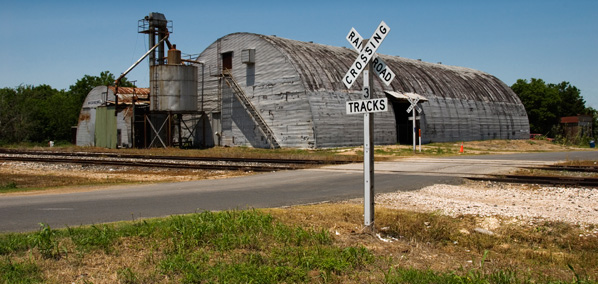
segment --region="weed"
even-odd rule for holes
[[[0,260],[0,283],[39,283],[43,281],[42,274],[40,270],[36,264],[28,261],[22,262],[16,262],[7,257],[6,259]]]
[[[138,278],[131,268],[127,267],[120,269],[117,272],[117,277],[119,281],[119,283],[131,284],[140,283]]]
[[[38,248],[41,254],[44,258],[52,259],[56,259],[60,258],[59,244],[56,235],[56,231],[51,229],[49,225],[41,223],[40,224],[41,227],[39,231],[31,236],[32,237],[33,245]]]
[[[364,247],[354,248],[356,247],[348,247],[343,250],[342,255],[345,261],[349,263],[353,269],[360,269],[365,267],[365,265],[371,263],[374,259],[374,255],[370,252]]]
[[[16,234],[12,233],[10,234],[0,235],[0,255],[7,255],[14,252],[21,251],[28,249],[31,245],[31,237],[26,234]]]
[[[5,184],[1,185],[0,186],[0,190],[5,190],[16,189],[17,187],[17,186],[16,182],[12,181]]]
[[[72,228],[68,227],[67,230],[68,235],[72,241],[77,247],[77,249],[84,251],[88,251],[96,249],[103,249],[105,253],[110,253],[113,249],[113,243],[119,236],[114,228],[107,225],[99,226],[94,225],[89,228]]]

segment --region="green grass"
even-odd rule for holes
[[[9,283],[18,278],[39,279],[39,271],[44,269],[32,263],[18,262],[19,257],[33,251],[43,259],[50,261],[72,258],[76,255],[83,258],[98,251],[111,255],[120,255],[119,243],[124,239],[133,238],[145,243],[154,243],[160,258],[152,267],[156,272],[152,274],[134,267],[117,267],[118,275],[122,282],[139,283],[140,279],[156,280],[167,277],[189,283],[204,281],[246,283],[307,282],[312,277],[327,279],[350,273],[354,269],[363,267],[373,260],[373,254],[361,247],[340,248],[333,245],[333,241],[328,231],[288,226],[274,221],[272,216],[251,210],[247,211],[206,212],[197,214],[136,222],[55,230],[43,224],[39,231],[29,234],[8,234],[0,236],[0,251],[5,259],[0,268],[4,271],[14,271],[5,275],[4,281]],[[313,276],[310,271],[318,271]]]
[[[24,234],[0,234],[0,283],[63,283],[73,280],[58,277],[55,269],[88,271],[85,260],[103,261],[101,265],[106,267],[105,276],[98,272],[83,281],[87,283],[102,282],[102,277],[115,276],[120,283],[158,283],[167,279],[175,283],[360,283],[367,282],[390,283],[528,283],[536,281],[558,283],[596,283],[594,279],[575,271],[584,265],[573,258],[561,265],[570,266],[570,279],[556,279],[534,275],[510,268],[486,269],[486,262],[499,260],[496,244],[514,240],[524,247],[532,245],[554,245],[574,253],[589,252],[579,257],[587,259],[596,257],[596,244],[580,242],[568,238],[577,232],[564,224],[544,224],[533,229],[536,233],[514,230],[496,240],[468,239],[454,232],[466,223],[434,214],[385,213],[377,218],[380,225],[389,226],[388,235],[410,239],[415,244],[429,243],[434,247],[455,250],[455,240],[463,247],[481,251],[481,257],[473,261],[474,267],[445,271],[409,267],[405,264],[396,265],[398,256],[367,248],[377,244],[361,235],[354,235],[362,241],[341,242],[328,231],[306,223],[299,225],[289,220],[284,221],[258,210],[208,212],[157,219],[61,229],[53,229],[42,223],[38,231]],[[525,255],[513,253],[508,256],[525,259]],[[529,258],[540,266],[546,260]],[[318,212],[328,210],[318,207]]]
[[[12,261],[10,258],[0,259],[0,283],[43,283],[43,278],[40,270],[38,266],[34,263],[29,261],[17,262]]]

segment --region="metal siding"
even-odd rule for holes
[[[362,116],[349,116],[345,114],[345,101],[359,99],[362,80],[360,75],[351,90],[347,90],[341,80],[357,55],[355,51],[344,48],[297,41],[277,37],[245,33],[234,33],[219,39],[200,54],[199,60],[206,62],[206,69],[214,76],[220,65],[220,52],[233,52],[233,76],[244,88],[247,95],[274,132],[282,147],[315,148],[362,145]],[[529,125],[525,111],[518,97],[501,81],[489,74],[468,68],[429,63],[397,57],[380,55],[397,75],[389,88],[376,79],[372,83],[376,97],[382,97],[384,90],[416,93],[427,98],[428,102],[420,103],[423,110],[421,125],[423,142],[463,141],[489,139],[526,139],[529,132]],[[244,123],[243,109],[217,77],[206,76],[205,87],[204,110],[208,112],[222,112],[223,134],[236,138],[227,142],[231,145],[263,145],[259,132],[252,123]],[[396,144],[397,138],[394,114],[392,108],[389,112],[375,114],[375,144]],[[240,55],[244,49],[255,49],[255,64],[252,70],[248,70]]]
[[[98,107],[96,110],[95,133],[95,146],[99,147],[110,148],[114,149],[117,145],[117,125],[114,106],[109,106],[107,107]]]
[[[224,39],[220,39],[209,47],[200,55],[199,60],[204,61],[210,66],[217,66],[219,58],[218,45],[221,51],[233,52],[233,66],[232,73],[234,78],[243,88],[248,98],[253,104],[275,134],[278,142],[284,147],[309,148],[314,147],[313,122],[309,109],[309,105],[301,79],[287,58],[280,51],[260,37],[252,34],[233,34]],[[221,108],[222,114],[223,141],[224,145],[238,145],[258,147],[267,147],[268,143],[260,129],[253,122],[243,107],[226,84],[220,85],[218,77],[213,76],[206,79],[204,87],[205,96],[204,101],[206,111],[219,111],[218,85],[222,88]],[[247,86],[247,64],[243,64],[241,54],[243,49],[255,49],[254,80],[252,86]]]
[[[107,91],[107,86],[99,86],[92,89],[85,98],[79,118],[77,130],[76,146],[95,146],[95,139],[94,141],[95,133],[96,107],[105,104],[107,96],[113,96],[113,92],[110,90]]]

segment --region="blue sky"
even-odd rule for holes
[[[365,37],[369,37],[382,19],[390,26],[391,31],[378,51],[379,53],[477,69],[494,75],[510,86],[518,79],[540,78],[549,83],[569,82],[579,88],[588,105],[598,109],[598,0],[581,0],[425,1],[314,1],[310,0],[294,1],[109,1],[3,1],[0,13],[0,87],[47,84],[58,89],[66,89],[86,74],[95,76],[106,70],[118,76],[147,51],[147,37],[137,33],[137,21],[152,12],[160,12],[173,22],[174,31],[170,39],[183,53],[198,54],[220,37],[235,32],[250,32],[337,46],[349,46],[344,38],[352,26]],[[149,86],[147,63],[143,62],[127,76],[129,80],[136,80],[139,87]]]

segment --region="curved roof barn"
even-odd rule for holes
[[[363,141],[362,116],[345,114],[345,102],[361,99],[361,74],[351,89],[347,89],[342,82],[343,77],[357,56],[357,52],[347,48],[330,46],[250,33],[233,33],[218,39],[201,53],[198,60],[204,62],[204,73],[199,72],[199,85],[204,87],[203,110],[210,113],[215,130],[215,144],[226,145],[244,145],[256,147],[269,147],[275,144],[285,147],[314,148],[362,145]],[[418,126],[421,130],[423,143],[495,139],[523,139],[529,137],[529,124],[525,110],[517,95],[504,83],[490,74],[473,69],[429,63],[393,56],[379,55],[396,75],[389,87],[376,78],[370,83],[374,93],[372,97],[388,97],[392,106],[389,112],[375,114],[375,144],[412,143],[412,123],[406,110],[410,105],[406,98],[410,96],[419,97],[422,111],[419,115]],[[266,127],[271,130],[273,137],[269,140]],[[256,117],[261,116],[264,128]]]

